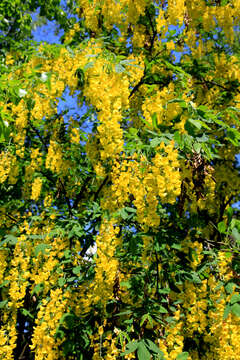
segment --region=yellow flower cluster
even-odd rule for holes
[[[138,48],[142,48],[147,40],[146,39],[146,27],[143,25],[136,25],[134,29],[134,32],[132,40],[133,47]]]
[[[168,7],[167,12],[168,20],[169,24],[173,25],[177,25],[178,24],[181,26],[183,22],[185,13],[186,13],[186,9],[185,0],[169,0],[168,3]]]
[[[34,260],[34,264],[31,269],[30,278],[32,282],[32,289],[39,284],[45,285],[43,291],[46,295],[51,288],[53,284],[57,282],[61,275],[55,271],[56,267],[59,265],[59,261],[62,256],[64,251],[70,244],[64,239],[57,237],[53,240],[47,236],[45,239],[45,244],[48,245],[42,254],[41,250],[37,256]],[[41,239],[38,245],[37,242],[35,246],[37,246],[43,241]],[[49,225],[48,231],[51,232],[51,228]]]
[[[33,108],[31,112],[31,117],[32,115],[33,119],[37,119],[38,121],[47,115],[49,116],[53,115],[56,111],[49,101],[49,92],[47,88],[48,87],[45,87],[45,91],[43,93],[43,88],[39,89],[40,92],[44,94],[45,92],[45,96],[37,94],[34,94],[34,101],[35,103]],[[62,91],[65,89],[61,89]],[[59,90],[60,92],[60,87]]]
[[[158,339],[158,345],[160,349],[164,354],[164,358],[167,360],[176,360],[177,356],[183,352],[184,338],[182,335],[183,329],[183,323],[182,321],[178,319],[175,323],[171,325],[167,325],[165,329],[166,335],[166,339]]]
[[[204,334],[208,325],[208,321],[206,313],[208,303],[207,282],[205,279],[201,284],[201,286],[196,286],[193,284],[186,282],[184,289],[184,298],[183,307],[186,313],[186,326],[185,331],[189,336],[193,336],[194,332],[198,332],[200,334]]]
[[[109,332],[105,334],[104,333],[104,328],[107,324],[106,320],[104,320],[103,325],[99,326],[97,323],[96,326],[98,329],[98,333],[92,335],[91,338],[91,347],[94,349],[93,360],[100,360],[104,358],[104,359],[109,360],[116,360],[120,354],[120,352],[121,352],[117,346],[117,340],[114,333]]]
[[[91,2],[86,0],[79,2],[79,16],[84,17],[85,21],[85,26],[98,35],[99,29],[99,24],[98,19],[101,15],[103,23],[106,29],[111,30],[114,25],[119,27],[124,38],[127,36],[127,29],[129,23],[136,25],[138,20],[141,15],[144,15],[146,6],[151,2],[148,0],[122,0],[115,2],[108,0],[103,2],[100,0],[95,0]],[[68,34],[68,42],[74,35],[75,31],[72,28],[71,34]]]
[[[25,197],[28,197],[34,200],[37,200],[40,194],[41,190],[42,183],[42,179],[38,177],[34,179],[34,175],[36,171],[40,171],[41,170],[42,160],[42,155],[39,148],[32,148],[31,151],[31,160],[30,164],[25,166],[25,171],[24,182],[23,193]],[[32,188],[32,193],[31,191]]]
[[[218,253],[218,266],[220,275],[223,279],[227,281],[231,279],[233,276],[232,272],[230,269],[231,264],[232,260],[232,255],[233,254],[222,251]]]
[[[209,333],[205,332],[205,339],[207,343],[209,341],[210,349],[204,358],[204,360],[210,359],[239,360],[240,356],[239,348],[240,348],[239,342],[240,338],[239,334],[240,326],[240,320],[234,315],[230,313],[225,319],[224,316],[224,311],[232,296],[237,293],[234,289],[231,295],[226,294],[225,290],[220,285],[212,275],[208,278],[208,283],[210,291],[210,298],[214,305],[214,309],[208,311],[209,323],[211,324]],[[228,275],[228,265],[231,260],[231,257],[226,258],[226,256],[220,252],[219,255],[219,262],[220,272],[223,265],[224,267],[224,276],[226,276],[226,281],[232,277]]]
[[[122,118],[122,111],[128,106],[129,84],[127,77],[113,72],[108,73],[106,69],[111,65],[106,63],[103,59],[99,58],[95,63],[94,67],[89,69],[87,73],[88,85],[84,90],[84,94],[89,101],[99,110],[98,117],[100,124],[97,129],[99,142],[101,147],[100,152],[100,157],[102,161],[109,159],[113,159],[122,151],[123,145],[123,134],[120,125]],[[121,89],[119,93],[119,85]]]
[[[15,124],[18,131],[22,131],[22,129],[26,128],[28,120],[28,112],[25,101],[22,98],[17,105],[12,105],[12,114],[16,116]]]
[[[3,360],[14,360],[14,354],[13,352],[16,346],[17,334],[16,326],[17,324],[17,312],[18,311],[14,310],[13,311],[9,311],[5,312],[2,322],[1,328],[0,331],[0,359]]]
[[[71,142],[75,144],[79,144],[80,140],[80,138],[79,129],[75,128],[73,128],[71,132]]]
[[[57,174],[66,173],[69,166],[68,162],[63,159],[63,155],[60,144],[52,140],[51,140],[49,146],[45,164],[46,168],[51,170],[52,172]]]
[[[56,330],[62,315],[66,312],[69,294],[63,293],[61,289],[57,289],[55,290],[51,290],[50,296],[50,300],[43,299],[41,306],[38,312],[38,316],[36,320],[36,325],[34,329],[32,340],[32,345],[29,347],[34,351],[36,360],[54,360],[60,358],[61,354],[59,350],[59,346],[63,340],[55,338]]]
[[[42,179],[38,177],[36,178],[35,178],[33,183],[32,184],[32,192],[31,199],[34,200],[38,200],[40,196],[41,192],[42,184]]]
[[[22,307],[28,283],[28,279],[30,274],[29,271],[29,264],[30,260],[28,247],[26,245],[26,236],[22,234],[19,238],[14,250],[14,255],[11,262],[11,267],[9,273],[4,279],[9,280],[10,287],[9,288],[9,296],[10,300],[8,306],[16,308]]]
[[[157,93],[150,97],[147,97],[142,107],[144,117],[149,124],[152,124],[152,116],[156,113],[157,121],[157,125],[171,125],[174,118],[179,114],[181,110],[180,106],[176,103],[169,103],[167,102],[175,97],[174,90],[174,85],[172,82],[168,87],[164,87],[161,91],[157,91]]]
[[[0,152],[0,183],[3,183],[8,179],[9,184],[14,184],[17,182],[17,178],[19,170],[18,164],[17,160],[15,156],[9,152]]]
[[[174,148],[174,141],[166,146],[162,143],[157,150],[156,154],[150,163],[143,155],[139,160],[136,154],[129,159],[116,160],[111,174],[113,184],[110,191],[106,188],[105,192],[104,201],[102,207],[111,211],[115,211],[123,206],[130,201],[136,207],[137,213],[137,220],[140,225],[154,226],[159,226],[160,218],[157,212],[158,203],[173,203],[176,201],[176,197],[180,194],[181,184],[179,169],[178,152]]]
[[[201,356],[195,349],[189,350],[189,360],[223,360],[231,360],[240,359],[239,344],[240,334],[239,336],[240,324],[240,320],[235,315],[231,313],[224,319],[224,312],[233,295],[238,293],[235,288],[231,294],[227,294],[221,282],[222,280],[229,281],[233,276],[230,267],[232,258],[224,252],[219,252],[218,257],[218,269],[222,279],[218,280],[215,275],[209,274],[208,279],[202,280],[198,285],[186,280],[181,289],[181,295],[170,292],[170,299],[181,299],[181,303],[175,315],[177,321],[179,321],[176,326],[168,325],[165,329],[166,333],[166,337],[158,340],[159,347],[164,353],[166,359],[176,359],[176,351],[182,352],[184,338],[191,338],[198,343],[198,338],[203,336],[204,342],[203,347],[204,355]],[[201,243],[196,241],[190,246],[194,252],[190,259],[192,268],[196,270],[196,266],[201,264],[203,257],[203,248]],[[190,240],[185,243],[186,254]]]
[[[4,272],[7,266],[7,261],[6,263],[7,257],[7,250],[1,249],[0,252],[0,283],[2,283],[4,279]]]
[[[117,246],[121,244],[121,239],[118,234],[119,234],[119,227],[116,226],[114,220],[104,220],[100,228],[99,234],[96,238],[97,251],[95,280],[93,284],[90,285],[91,290],[90,295],[94,304],[100,302],[104,305],[108,302],[107,301],[113,297],[113,289],[119,265],[118,260],[114,257]]]

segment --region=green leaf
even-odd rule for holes
[[[150,351],[151,351],[158,354],[164,355],[162,351],[161,351],[155,343],[148,339],[147,338],[145,342]]]
[[[174,141],[181,147],[183,143],[182,138],[182,137],[179,131],[176,131],[174,134]]]
[[[187,360],[189,355],[189,353],[187,352],[183,352],[177,356],[176,360]]]
[[[94,61],[89,61],[91,62],[86,63],[84,67],[84,71],[86,71],[88,69],[93,67],[95,63]]]
[[[0,309],[4,308],[7,304],[8,302],[8,300],[2,300],[4,301],[0,301]]]
[[[237,302],[240,302],[240,294],[234,294],[231,298],[230,303],[233,304]]]
[[[117,64],[116,63],[115,68],[116,73],[121,73],[125,71],[125,69],[121,64]]]
[[[58,283],[60,287],[63,287],[65,285],[66,281],[66,279],[62,277],[58,279]]]
[[[181,250],[182,248],[181,244],[175,244],[177,243],[173,244],[172,243],[171,248],[178,250]]]
[[[191,149],[192,148],[193,138],[192,136],[187,134],[183,134],[182,138],[183,140],[184,146],[185,146],[189,149]]]
[[[200,110],[200,111],[205,113],[209,111],[208,107],[204,105],[201,105],[196,109]]]
[[[226,226],[224,222],[223,221],[219,223],[218,222],[217,228],[218,226],[218,230],[220,233],[224,233],[226,230]]]
[[[71,257],[71,251],[68,249],[64,251],[64,256],[67,260],[68,259]]]
[[[129,207],[125,207],[125,211],[126,210],[129,212],[136,213],[136,209],[134,208]]]
[[[63,330],[58,327],[56,330],[55,337],[58,338],[63,339],[65,334]]]
[[[117,214],[120,215],[123,220],[131,219],[134,215],[136,213],[136,209],[128,207],[124,207],[126,208],[123,208],[119,210],[118,210]]]
[[[240,243],[240,233],[239,233],[237,228],[233,228],[232,233],[232,235],[237,243]]]
[[[231,294],[234,290],[236,288],[236,284],[232,282],[230,282],[226,284],[225,289],[228,294]]]
[[[126,208],[123,208],[119,210],[118,213],[122,218],[124,220],[126,220],[129,216],[129,215],[125,209]]]
[[[144,117],[140,117],[140,119],[148,126],[146,127],[152,128],[152,126],[147,120],[146,121]],[[155,135],[156,135],[156,134],[155,133]]]
[[[233,128],[228,128],[227,130],[227,134],[226,139],[228,139],[234,146],[238,146],[239,145],[240,135],[239,131]]]
[[[131,283],[128,281],[122,281],[121,283],[120,281],[120,286],[130,288],[131,287]]]
[[[198,274],[195,272],[191,272],[192,281],[195,283],[200,284],[201,284],[201,279],[200,279]]]
[[[159,138],[155,138],[150,141],[150,146],[155,148],[156,147],[159,145],[161,145],[159,144],[163,141]]]
[[[196,153],[197,151],[198,155],[201,151],[202,147],[201,143],[196,143],[196,141],[193,145],[193,147]]]
[[[126,65],[136,65],[131,63],[136,62],[136,60],[134,59],[123,59],[125,60],[121,60],[120,63]],[[141,68],[138,64],[137,66]]]
[[[0,288],[4,287],[8,285],[10,281],[9,280],[5,280],[0,284]]]
[[[158,312],[159,311],[161,313],[168,313],[167,309],[166,309],[161,305],[160,304]]]
[[[133,352],[135,352],[138,347],[139,343],[138,341],[134,341],[129,343],[126,345],[126,349],[122,354],[121,352],[121,356],[127,355]]]
[[[221,0],[221,6],[226,6],[229,2],[229,0]]]
[[[224,310],[223,316],[223,320],[226,320],[228,316],[231,311],[231,306],[229,305],[227,305]]]
[[[43,65],[44,64],[39,64],[34,67],[35,70],[39,70]]]
[[[180,73],[184,75],[188,78],[189,78],[189,74],[187,73],[180,67],[172,64],[166,60],[164,62],[167,67],[168,68],[176,72]]]
[[[148,314],[144,314],[141,319],[140,325],[141,327],[147,318],[148,320],[148,315],[150,314],[146,313]]]
[[[231,307],[231,311],[235,316],[240,317],[240,304],[236,303]]]
[[[190,118],[186,121],[188,122],[195,126],[196,128],[200,130],[202,127],[201,122],[200,121],[195,119]]]
[[[114,315],[115,316],[119,316],[128,315],[132,314],[132,311],[131,310],[127,310],[122,312],[121,312]]]
[[[151,118],[152,116],[152,125],[154,129],[157,129],[157,113],[155,112],[156,113],[152,114]]]
[[[31,293],[33,295],[34,294],[38,294],[43,290],[44,284],[42,283],[40,283],[36,285],[35,286]]]
[[[171,288],[163,288],[161,289],[160,289],[157,291],[161,294],[169,294],[171,290],[169,289]]]
[[[10,245],[16,245],[16,244],[18,240],[16,236],[9,234],[10,235],[6,235],[4,239],[0,244],[1,245],[4,243],[8,243]]]
[[[176,323],[176,319],[173,317],[166,317],[164,320],[171,324],[172,323]]]
[[[74,321],[75,317],[74,314],[70,313],[64,313],[61,318],[59,323],[60,325],[65,323],[67,325],[68,329],[72,329],[74,325]]]
[[[27,316],[33,319],[34,319],[34,316],[26,309],[21,309],[22,314],[25,316]]]
[[[81,267],[79,266],[75,267],[74,267],[72,271],[73,273],[77,275],[78,274],[80,273],[81,269]]]
[[[38,256],[40,252],[43,254],[47,253],[46,252],[46,249],[51,249],[51,245],[42,243],[43,244],[39,244],[35,247],[34,252],[34,253],[36,257]]]
[[[201,143],[204,143],[208,141],[209,139],[209,137],[205,134],[204,134],[201,136],[196,138],[197,141]]]
[[[143,341],[139,343],[137,350],[138,359],[141,360],[149,360],[151,359],[151,355],[144,343]]]
[[[200,130],[203,127],[209,130],[211,130],[208,125],[207,126],[205,122],[198,119],[194,119],[190,118],[187,120],[193,125]]]

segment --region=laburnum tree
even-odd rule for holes
[[[240,2],[236,0],[75,0],[63,4],[56,0],[40,1],[2,0],[0,6],[0,258],[0,360],[113,359],[170,360],[240,360],[240,222],[236,205],[239,200],[240,179],[237,158],[240,136],[240,55],[239,40]],[[62,30],[61,44],[35,43],[31,37],[31,15],[35,10]],[[70,109],[68,91],[74,98],[78,106],[75,112]]]

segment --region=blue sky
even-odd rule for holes
[[[62,30],[56,34],[57,27],[55,22],[53,21],[49,21],[47,20],[46,24],[38,27],[32,31],[33,37],[35,41],[40,42],[46,42],[52,44],[59,44],[61,43],[60,39],[63,34],[63,30]],[[69,92],[69,91],[68,87],[63,93],[63,97],[59,99],[58,112],[59,113],[67,109],[69,109],[69,110],[68,114],[64,117],[66,121],[68,120],[70,116],[72,116],[76,113],[77,113],[81,112],[77,104],[77,94],[76,92],[75,96],[71,96]],[[33,20],[36,20],[37,14],[32,15]]]

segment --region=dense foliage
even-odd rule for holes
[[[240,360],[240,223],[237,207],[231,206],[239,201],[240,178],[236,156],[239,152],[240,130],[240,53],[239,44],[240,1],[236,0],[117,0],[75,0],[63,5],[58,0],[3,0],[0,4],[0,252],[0,360],[22,359],[49,360],[65,359],[86,360],[91,359]],[[31,14],[37,10],[64,32],[60,44],[36,43],[31,38]],[[69,104],[60,107],[68,91],[77,100],[78,110],[73,114]]]

